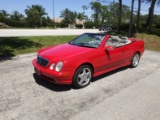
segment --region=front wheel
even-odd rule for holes
[[[73,78],[73,85],[78,88],[82,88],[90,84],[90,82],[92,78],[92,68],[88,65],[84,65],[80,67],[76,70],[76,71]]]
[[[138,53],[134,54],[134,55],[131,62],[130,67],[134,68],[138,66],[140,58],[140,55]]]

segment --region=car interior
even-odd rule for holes
[[[126,45],[132,42],[127,38],[129,37],[124,36],[118,37],[120,36],[110,36],[110,37],[107,41],[105,45],[106,46],[111,46],[118,47]]]

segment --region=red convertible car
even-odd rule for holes
[[[92,78],[121,67],[128,66],[133,67],[133,68],[137,66],[142,55],[144,51],[144,43],[142,40],[138,40],[134,38],[128,38],[123,36],[121,37],[117,36],[113,36],[103,33],[84,33],[68,43],[55,46],[39,50],[38,53],[37,58],[32,60],[33,66],[34,64],[35,73],[42,77],[43,78],[50,81],[50,82],[58,84],[72,84],[77,87],[80,88],[84,87],[90,84],[90,82]]]

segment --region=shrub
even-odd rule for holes
[[[81,24],[77,24],[75,25],[77,29],[78,28],[82,29],[83,27],[83,25]]]
[[[67,28],[68,26],[68,24],[62,22],[60,25],[60,28]]]
[[[160,23],[158,23],[155,25],[155,29],[156,28],[160,29]]]
[[[25,22],[23,21],[16,21],[9,18],[2,18],[1,17],[0,22],[6,23],[4,24],[14,27],[25,27]]]
[[[84,26],[85,24],[85,28],[93,28],[94,27],[94,23],[91,21],[87,21],[89,22],[85,22]]]
[[[131,24],[127,23],[123,23],[122,25],[121,23],[120,29],[125,30],[129,30],[129,25]],[[132,24],[132,30],[135,30],[135,26],[136,28],[135,24]]]

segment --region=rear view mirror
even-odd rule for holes
[[[106,46],[105,49],[106,50],[108,51],[116,49],[113,47],[115,46]]]

